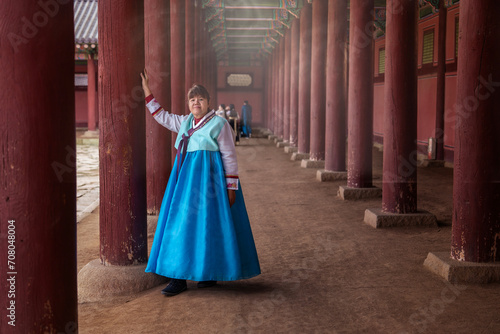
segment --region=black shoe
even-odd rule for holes
[[[206,288],[214,286],[217,284],[217,281],[200,281],[199,283],[198,281],[197,287],[200,288]]]
[[[186,290],[187,288],[186,280],[180,279],[171,279],[170,283],[161,291],[161,293],[167,296],[174,296]]]

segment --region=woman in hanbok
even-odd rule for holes
[[[226,120],[216,116],[214,111],[209,111],[209,92],[201,85],[194,85],[188,92],[189,115],[179,115],[171,114],[164,110],[152,95],[148,83],[147,71],[141,73],[142,83],[146,98],[146,106],[156,121],[170,130],[178,133],[175,145],[177,154],[163,199],[153,243],[146,271],[171,278],[170,283],[162,290],[162,294],[169,296],[177,295],[187,289],[186,280],[198,281],[198,288],[214,286],[218,281],[229,281],[250,278],[260,274],[260,267],[238,175],[238,169],[232,129]]]

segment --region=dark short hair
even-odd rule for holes
[[[194,84],[189,90],[187,95],[188,99],[188,100],[194,97],[199,96],[200,96],[207,99],[209,102],[210,100],[210,96],[208,90],[202,85],[198,84]]]
[[[246,100],[243,102],[246,104],[248,104],[248,101]]]
[[[219,105],[223,108],[221,109],[224,109],[226,108],[225,104],[221,104]]]

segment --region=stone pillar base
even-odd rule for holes
[[[82,135],[77,137],[75,142],[79,145],[99,145],[99,131],[97,130],[95,131],[85,131]]]
[[[328,182],[340,180],[347,180],[347,172],[332,171],[322,170],[318,170],[316,175],[316,179],[321,182]]]
[[[298,147],[292,146],[288,146],[284,147],[284,152],[287,153],[294,153],[298,151]]]
[[[257,138],[268,138],[268,136],[273,134],[269,129],[253,128],[252,129],[252,137]]]
[[[301,162],[301,167],[304,168],[311,168],[320,169],[325,167],[325,161],[323,160],[317,160],[303,159]]]
[[[93,138],[99,138],[99,131],[97,130],[86,130],[82,135],[82,137]]]
[[[110,299],[114,297],[125,296],[149,289],[165,283],[168,278],[151,273],[145,273],[146,264],[126,266],[105,266],[101,264],[99,258],[90,262],[82,268],[78,274],[78,303],[96,302]]]
[[[281,148],[288,147],[290,145],[289,142],[281,141],[282,142],[277,142],[276,146],[277,148]]]
[[[269,135],[268,138],[268,140],[274,141],[277,137],[276,135]]]
[[[147,229],[148,237],[150,237],[154,236],[156,229],[159,215],[147,215]]]
[[[424,266],[432,272],[442,277],[446,280],[452,283],[475,283],[479,284],[500,282],[500,263],[480,263],[460,261],[452,259],[449,252],[430,252],[424,262]]]
[[[276,137],[274,140],[275,145],[276,144],[284,141],[282,140],[284,139]]]
[[[345,186],[339,186],[338,196],[342,198],[340,199],[347,200],[353,200],[370,199],[382,197],[382,189],[377,187],[363,188],[352,188]]]
[[[444,167],[447,168],[454,168],[454,162],[450,162],[446,161],[444,164]]]
[[[435,160],[423,159],[420,166],[423,167],[444,167],[445,165],[445,161],[441,160]]]
[[[300,153],[296,152],[298,153],[292,153],[291,160],[294,161],[301,161],[309,158],[309,154],[307,153]]]
[[[365,211],[364,222],[371,226],[375,228],[398,227],[411,227],[416,226],[437,227],[437,221],[435,215],[432,214],[426,211],[419,211],[415,213],[404,214],[390,213],[384,212],[380,209],[366,209]]]

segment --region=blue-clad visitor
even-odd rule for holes
[[[243,119],[242,130],[243,134],[246,138],[250,138],[251,136],[252,131],[251,127],[252,117],[252,108],[250,104],[245,99],[243,107],[242,108],[242,121]]]

